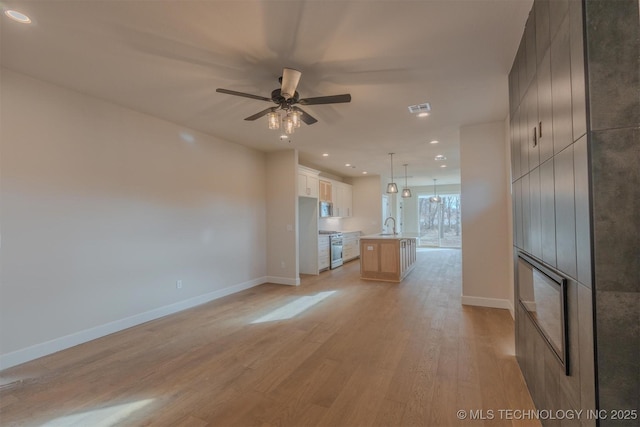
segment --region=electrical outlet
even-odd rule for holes
[[[176,283],[176,289],[182,289],[183,285],[183,281],[181,280],[177,280]]]
[[[286,266],[285,262],[283,261],[281,261],[281,267],[283,270]]]

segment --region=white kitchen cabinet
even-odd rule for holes
[[[329,202],[333,202],[332,195],[332,184],[331,182],[326,180],[320,179],[319,182],[319,200],[322,201]]]
[[[343,233],[343,261],[346,262],[358,258],[360,255],[360,248],[359,241],[360,231],[354,232],[347,232]]]
[[[301,166],[299,166],[298,171],[298,195],[303,197],[307,197],[318,198],[319,192],[319,181],[318,176],[319,172],[312,169]]]
[[[327,235],[319,235],[318,240],[318,268],[320,272],[324,270],[329,269],[330,265],[330,237]]]
[[[353,214],[353,190],[350,184],[339,182],[333,182],[333,216],[340,217],[351,217]]]

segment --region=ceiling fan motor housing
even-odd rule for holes
[[[297,91],[294,93],[293,97],[287,99],[281,95],[281,89],[279,88],[272,91],[271,96],[272,101],[276,104],[283,108],[286,108],[286,106],[290,106],[298,102],[299,98],[299,95]]]

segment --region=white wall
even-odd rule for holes
[[[262,153],[183,128],[171,123],[2,69],[1,80],[1,224],[2,230],[0,301],[0,367],[6,367],[266,281],[266,156]],[[183,280],[183,289],[176,289],[176,280]]]
[[[382,194],[380,190],[380,177],[378,176],[352,178],[350,182],[353,187],[353,217],[344,219],[343,222],[343,229],[347,230],[360,231],[364,234],[373,234],[381,232],[382,228]]]
[[[505,130],[504,121],[462,127],[461,132],[461,192],[462,214],[462,274],[463,278],[462,295],[462,304],[477,305],[513,309],[512,302],[511,283],[508,264],[512,263],[508,212],[509,178],[505,146]]]
[[[296,150],[283,150],[267,154],[267,273],[269,282],[291,285],[299,285],[298,242],[298,227],[297,223],[298,213],[298,154]]]

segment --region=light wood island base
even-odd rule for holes
[[[361,279],[394,282],[401,282],[411,271],[414,268],[416,259],[416,238],[410,237],[402,237],[401,235],[389,236],[372,235],[360,237],[360,244],[361,266],[360,275]]]

